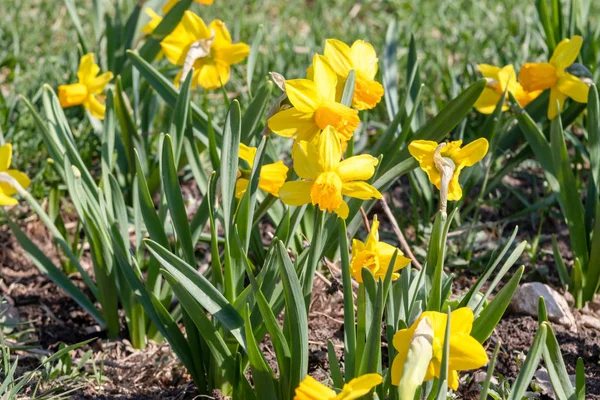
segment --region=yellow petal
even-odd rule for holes
[[[295,79],[293,80],[286,80],[285,83],[286,93],[293,106],[300,111],[306,113],[312,113],[316,111],[322,101],[317,88],[315,82],[305,79]]]
[[[113,78],[113,72],[106,72],[94,78],[89,80],[87,84],[88,88],[88,92],[98,94],[102,92],[106,86]]]
[[[335,398],[336,394],[334,391],[316,380],[310,376],[307,375],[305,379],[303,380],[295,391],[295,395],[294,400],[329,400]]]
[[[390,267],[390,263],[396,250],[398,250],[398,252],[395,263],[392,267],[394,272],[399,270],[405,267],[410,264],[411,260],[410,258],[404,257],[403,252],[391,245],[387,243],[383,242],[378,242],[377,247],[377,253],[379,258],[379,262],[382,268],[386,270]]]
[[[344,182],[342,188],[342,194],[347,196],[356,198],[364,200],[377,199],[381,199],[382,197],[381,193],[371,185],[365,182]]]
[[[550,94],[548,110],[548,114],[547,115],[549,120],[555,119],[558,115],[560,110],[562,110],[566,97],[558,88],[552,88]]]
[[[482,345],[475,339],[468,334],[461,333],[451,334],[450,345],[449,370],[467,370],[476,369],[486,365],[488,361],[488,357]],[[451,320],[451,325],[455,324],[454,320]]]
[[[299,140],[311,141],[320,130],[314,121],[314,117],[313,113],[304,113],[295,108],[291,108],[279,112],[272,116],[268,121],[269,129],[280,136],[289,137],[298,137]]]
[[[211,64],[205,64],[200,68],[197,80],[198,84],[205,89],[212,90],[217,89],[224,85],[228,82],[230,75],[230,67],[224,63],[217,63]]]
[[[374,108],[380,101],[383,96],[384,92],[383,86],[380,83],[368,78],[360,70],[356,74],[356,78],[353,98],[352,107],[358,110],[366,110]]]
[[[588,99],[589,87],[582,80],[575,76],[567,73],[557,81],[557,86],[558,90],[563,94],[578,102],[583,103],[587,103]]]
[[[322,171],[334,171],[340,162],[341,156],[341,146],[339,138],[336,131],[330,125],[324,130],[323,130],[319,138],[318,145],[318,159],[317,161]]]
[[[278,192],[285,182],[287,178],[288,168],[281,160],[275,163],[263,165],[260,172],[259,183],[259,188],[264,191],[273,195],[274,196],[278,196]]]
[[[410,143],[408,147],[409,153],[419,162],[420,168],[426,172],[430,180],[435,186],[439,188],[440,182],[440,175],[434,164],[433,155],[438,144],[434,141],[422,140],[415,140]]]
[[[214,2],[214,0],[193,0],[197,3],[205,5],[212,5]]]
[[[325,101],[316,109],[315,116],[315,122],[321,129],[325,129],[328,126],[332,126],[336,131],[340,140],[345,141],[350,140],[353,136],[354,131],[358,128],[360,121],[357,111],[343,105],[343,104],[331,101]]]
[[[66,85],[62,85],[58,87],[58,94],[59,100],[61,107],[65,108],[69,107],[83,104],[86,100],[88,96],[88,91],[86,86],[80,83],[76,83],[74,84]]]
[[[583,37],[576,35],[569,39],[564,39],[559,43],[554,51],[550,61],[558,70],[563,70],[568,67],[575,62],[579,53],[583,43]]]
[[[397,352],[397,354],[393,361],[391,369],[392,376],[391,381],[392,385],[398,386],[402,377],[404,366],[410,346],[410,344],[415,328],[417,325],[416,323],[409,329],[402,329],[395,333],[393,337],[393,345]]]
[[[349,208],[347,203],[343,200],[342,200],[338,207],[334,210],[337,215],[341,218],[343,219],[347,219],[349,214]]]
[[[519,105],[523,108],[527,106],[531,102],[537,98],[543,91],[540,90],[531,92],[525,91],[520,83],[516,82],[514,87],[512,93]]]
[[[460,173],[463,167],[459,165],[456,169],[448,186],[448,201],[459,201],[462,197],[462,187],[460,186],[459,179]],[[438,188],[439,190],[439,185]]]
[[[7,170],[9,171],[4,171],[19,183],[19,185],[25,189],[30,186],[31,182],[28,176],[22,172],[15,170]],[[0,190],[3,194],[7,196],[11,196],[17,193],[16,189],[8,183],[4,182],[0,182]]]
[[[312,181],[290,181],[285,183],[280,189],[278,193],[280,198],[283,202],[285,204],[292,206],[300,206],[311,202],[311,196],[310,194],[313,183]]]
[[[313,58],[313,80],[321,98],[331,101],[335,101],[336,96],[337,76],[334,70],[330,66],[325,58],[325,57],[315,54]]]
[[[383,379],[379,374],[373,373],[363,375],[357,378],[352,379],[349,383],[345,384],[342,391],[335,397],[335,400],[354,400],[359,398],[369,393],[373,388],[381,383]]]
[[[174,5],[178,3],[179,0],[168,0],[168,2],[163,6],[161,10],[163,14],[166,14],[172,9]]]
[[[172,63],[178,65],[183,65],[188,52],[191,45],[198,40],[210,38],[211,34],[203,20],[199,16],[188,10],[184,12],[181,22],[177,26],[169,35],[162,40],[161,45],[166,58]]]
[[[251,169],[256,155],[257,149],[258,148],[246,146],[245,144],[241,143],[240,142],[238,157],[243,160],[247,162],[249,165]]]
[[[7,195],[3,192],[3,186],[5,184],[0,185],[0,206],[12,206],[18,204],[17,200]]]
[[[86,84],[85,83],[89,80],[97,76],[100,70],[99,66],[95,64],[95,59],[93,53],[89,53],[81,57],[79,67],[77,75],[79,82]]]
[[[496,80],[498,80],[498,73],[500,72],[500,68],[499,67],[487,64],[480,64],[477,66],[479,71],[484,77],[489,78]]]
[[[528,91],[546,90],[554,86],[557,80],[557,70],[551,63],[525,63],[522,67],[519,73],[519,81],[524,89]]]
[[[458,390],[459,384],[459,376],[457,371],[449,369],[448,372],[449,373],[448,380],[448,384],[449,388],[455,391]]]
[[[343,42],[336,39],[327,39],[325,45],[324,54],[331,66],[339,76],[346,78],[350,70],[353,69],[349,46]]]
[[[324,172],[319,174],[311,188],[311,201],[313,205],[318,205],[321,210],[326,210],[330,213],[338,209],[343,201],[342,196],[342,183],[341,181],[335,172]]]
[[[314,159],[311,159],[309,152],[309,147],[315,147],[314,144],[304,141],[296,141],[293,146],[292,153],[292,157],[294,161],[294,170],[299,177],[306,179],[315,179],[322,170],[320,169],[319,164],[314,162]],[[310,152],[318,155],[318,150],[314,149]]]
[[[483,138],[480,138],[473,141],[457,151],[453,154],[452,159],[455,163],[457,167],[460,166],[471,166],[475,164],[481,160],[487,153],[489,146],[487,139]]]
[[[87,99],[83,104],[84,107],[89,110],[92,116],[100,119],[104,119],[105,111],[105,107],[94,95],[90,95]]]
[[[485,87],[480,96],[474,104],[474,108],[478,111],[483,114],[489,114],[493,113],[497,105],[502,98],[502,94],[498,93],[495,89]],[[505,104],[503,107],[503,111],[506,111],[509,107]]]
[[[239,199],[243,197],[244,194],[247,189],[249,183],[248,179],[243,178],[239,178],[236,183],[235,192],[235,197]]]
[[[513,83],[517,81],[517,76],[513,65],[509,64],[501,69],[498,73],[498,80],[500,84],[500,88],[502,93],[504,92],[511,82]]]
[[[375,172],[375,168],[378,164],[378,159],[368,154],[364,154],[351,157],[341,161],[336,167],[336,171],[344,183],[345,182],[359,180],[367,180],[371,178]]]
[[[213,42],[213,46],[218,47],[229,45],[232,43],[232,40],[229,32],[224,22],[220,20],[216,19],[209,24],[209,30],[214,31],[215,37]]]
[[[214,48],[215,57],[218,61],[228,65],[236,64],[241,62],[249,55],[250,51],[250,46],[244,43],[237,43],[235,44],[228,44],[222,47]]]
[[[0,147],[0,171],[7,171],[10,166],[12,157],[12,147],[11,143],[6,143]]]
[[[474,319],[474,315],[472,310],[468,307],[462,307],[451,312],[451,333],[461,333],[470,334],[471,332]]]
[[[146,7],[145,10],[146,15],[150,18],[149,22],[141,29],[142,33],[149,35],[153,33],[153,32],[160,23],[162,21],[162,17],[160,16],[149,7]]]
[[[374,78],[378,69],[378,60],[376,52],[372,45],[362,40],[356,40],[350,48],[350,57],[351,57],[354,69],[363,73],[370,79]]]

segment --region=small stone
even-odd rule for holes
[[[600,330],[600,318],[594,316],[586,315],[582,315],[580,319],[582,325],[588,328],[597,329],[595,330]]]
[[[544,298],[546,305],[547,314],[550,321],[564,326],[576,332],[575,319],[564,297],[548,286],[539,282],[533,282],[520,285],[511,301],[511,307],[514,312],[529,315],[534,317],[538,317],[538,305],[540,296]]]

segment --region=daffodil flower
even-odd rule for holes
[[[372,45],[362,40],[358,40],[353,43],[351,47],[341,41],[334,39],[327,39],[325,44],[324,55],[327,60],[338,76],[337,94],[337,98],[341,99],[346,81],[347,77],[351,70],[355,70],[356,78],[352,103],[352,107],[358,110],[365,110],[374,108],[380,101],[384,93],[383,86],[378,82],[374,80],[376,74],[378,70],[378,59],[375,51]]]
[[[17,181],[22,188],[27,188],[31,182],[29,178],[23,173],[13,169],[9,169],[12,157],[12,145],[8,143],[0,147],[0,173],[5,173]],[[15,198],[10,197],[17,193],[17,190],[7,182],[0,181],[0,206],[10,206],[15,205],[19,202]]]
[[[370,232],[365,242],[355,239],[352,242],[352,261],[350,266],[352,274],[357,282],[362,282],[362,268],[366,267],[372,272],[376,279],[384,279],[391,262],[391,260],[396,250],[399,250],[393,267],[392,280],[396,280],[400,275],[397,271],[407,266],[411,260],[404,256],[403,252],[387,243],[380,242],[378,233],[379,223],[375,214]]]
[[[316,135],[327,127],[332,126],[338,134],[338,140],[349,141],[360,122],[358,112],[336,101],[337,75],[323,56],[315,55],[313,59],[313,80],[303,79],[285,80],[285,87],[286,94],[293,107],[277,113],[268,120],[268,127],[277,134],[286,137],[293,137],[301,141],[311,141]]]
[[[408,147],[410,154],[419,162],[420,168],[426,172],[432,184],[441,190],[441,174],[436,163],[436,151],[442,157],[444,161],[453,165],[453,172],[448,185],[448,200],[454,201],[459,200],[462,196],[462,189],[459,183],[459,175],[463,168],[472,166],[481,160],[486,154],[488,150],[488,141],[484,138],[480,138],[461,148],[462,140],[439,144],[433,141],[423,140],[416,140],[411,142]]]
[[[383,198],[379,191],[364,181],[372,177],[379,160],[370,155],[361,155],[350,157],[340,162],[342,151],[338,135],[333,127],[329,126],[312,142],[301,141],[295,143],[292,154],[294,162],[294,170],[302,180],[286,182],[279,191],[279,196],[284,203],[293,206],[299,206],[310,203],[318,205],[321,210],[334,211],[342,218],[347,218],[349,211],[348,204],[342,199],[343,195],[364,200]]]
[[[229,81],[231,65],[241,62],[247,57],[251,48],[245,43],[233,43],[230,35],[224,23],[220,20],[215,20],[207,27],[202,19],[191,11],[185,11],[180,24],[160,43],[166,58],[173,64],[183,67],[191,47],[198,43],[206,44],[208,53],[206,56],[196,59],[193,64],[194,69],[192,83],[192,87],[199,85],[205,89],[210,90],[219,88]],[[178,86],[181,75],[181,71],[175,79],[175,85]]]
[[[533,91],[550,89],[550,97],[548,111],[548,119],[555,119],[562,108],[567,97],[581,103],[587,103],[589,88],[582,80],[575,76],[566,72],[565,69],[575,62],[580,51],[583,41],[582,37],[577,35],[570,39],[565,39],[560,42],[554,51],[550,61],[546,63],[528,63],[524,64],[519,73],[519,79],[524,89],[528,91]]]
[[[478,69],[487,80],[487,84],[474,106],[481,114],[492,114],[507,88],[508,92],[512,94],[521,107],[525,107],[542,93],[540,89],[532,92],[525,91],[518,81],[513,65],[508,65],[501,68],[486,64],[479,64]],[[501,111],[506,111],[511,107],[505,102]]]
[[[379,374],[374,373],[370,374],[366,374],[352,380],[345,385],[340,393],[336,394],[335,391],[308,375],[300,384],[298,388],[296,388],[294,400],[354,400],[366,395],[376,386],[382,383],[383,379]]]
[[[482,345],[470,335],[472,328],[474,317],[472,310],[466,306],[451,312],[451,319],[448,368],[448,386],[454,390],[458,389],[459,382],[458,371],[477,369],[488,363],[488,357]],[[402,376],[404,366],[412,339],[416,329],[422,319],[426,316],[430,321],[434,334],[432,346],[432,357],[424,380],[427,381],[440,376],[447,318],[447,314],[433,311],[423,312],[410,328],[400,330],[393,336],[393,345],[398,353],[393,362],[391,369],[392,376],[391,383],[397,386]]]
[[[258,187],[262,190],[275,196],[278,196],[279,190],[286,180],[289,168],[281,161],[277,161],[276,163],[267,164],[262,166],[260,173]],[[246,170],[238,170],[238,179],[236,183],[236,197],[241,198],[247,189],[249,183],[250,171]],[[240,144],[239,153],[239,158],[247,162],[251,169],[252,168],[257,149],[253,147],[249,147],[243,144]]]
[[[81,58],[77,75],[79,83],[65,85],[58,86],[58,95],[61,106],[65,108],[73,106],[82,105],[96,118],[103,119],[105,112],[105,106],[99,101],[98,96],[113,78],[112,72],[108,72],[98,75],[100,71],[100,67],[95,62],[94,53],[88,53]]]
[[[162,11],[162,13],[165,14],[169,12],[180,0],[170,0],[163,6]],[[196,3],[206,5],[212,5],[214,2],[214,0],[194,0]]]

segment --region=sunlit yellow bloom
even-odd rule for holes
[[[372,272],[376,279],[384,279],[392,258],[396,250],[399,250],[393,267],[392,280],[396,280],[400,275],[397,271],[407,266],[411,260],[405,257],[402,251],[386,243],[379,241],[379,236],[378,232],[379,222],[375,214],[370,232],[365,242],[355,239],[352,242],[352,261],[350,266],[352,274],[357,282],[362,282],[362,277],[361,272],[363,267],[367,268]]]
[[[27,188],[30,184],[30,179],[23,173],[13,169],[9,169],[12,157],[12,145],[8,143],[0,147],[0,173],[6,173],[18,182],[23,188]],[[0,206],[10,206],[15,205],[19,202],[11,196],[17,193],[16,189],[8,183],[4,182],[0,182]]]
[[[79,83],[58,86],[58,95],[60,103],[63,108],[79,105],[83,105],[95,118],[104,119],[105,107],[99,100],[98,96],[103,90],[108,83],[112,80],[113,76],[112,72],[108,72],[98,75],[100,71],[100,67],[95,62],[93,53],[88,53],[81,58],[78,72],[77,74]]]
[[[454,164],[454,172],[450,181],[448,189],[448,200],[459,200],[462,196],[462,190],[459,181],[459,177],[460,173],[463,168],[472,166],[481,160],[486,154],[488,150],[488,141],[484,138],[480,138],[461,148],[462,140],[449,142],[442,147],[440,153],[443,158],[450,161]],[[439,145],[435,141],[421,140],[415,140],[410,143],[408,148],[411,155],[419,162],[420,168],[426,172],[431,182],[440,190],[441,176],[434,162],[434,154]]]
[[[286,180],[289,168],[281,161],[277,161],[276,163],[267,164],[262,166],[260,173],[258,187],[262,190],[275,196],[278,196],[279,190]],[[251,171],[247,170],[240,170],[238,174],[238,179],[236,183],[236,197],[241,198],[245,192],[248,186]],[[253,147],[249,147],[240,143],[239,158],[247,162],[251,169],[252,168],[257,149]]]
[[[451,389],[456,390],[459,384],[458,371],[477,369],[488,363],[488,357],[482,345],[470,335],[474,318],[472,310],[466,306],[452,312],[451,317],[448,369],[448,384]],[[415,330],[421,320],[425,317],[429,318],[434,331],[433,346],[433,354],[425,378],[425,382],[436,377],[440,378],[440,373],[447,320],[447,314],[431,311],[426,311],[407,329],[400,330],[393,336],[393,345],[398,353],[394,360],[391,368],[392,376],[391,383],[397,386],[400,381],[412,338]]]
[[[358,40],[353,43],[351,47],[341,41],[334,39],[328,39],[325,44],[324,55],[327,60],[338,76],[337,95],[337,99],[340,101],[347,78],[351,70],[354,70],[356,78],[352,103],[352,107],[358,110],[365,110],[374,108],[381,99],[384,93],[383,86],[374,79],[378,69],[378,59],[374,48],[368,43],[362,40]]]
[[[285,85],[286,93],[293,107],[279,112],[268,120],[268,127],[277,134],[286,137],[294,137],[298,140],[311,141],[317,134],[328,126],[332,126],[338,134],[338,140],[347,141],[352,137],[360,122],[357,111],[336,102],[337,75],[323,56],[315,55],[313,59],[313,80],[304,79],[286,80]]]
[[[145,10],[146,15],[150,18],[149,22],[143,27],[142,28],[142,32],[147,35],[150,35],[162,21],[163,17],[162,17],[155,12],[155,11],[148,7],[146,7]]]
[[[199,85],[205,89],[217,89],[228,82],[230,75],[230,66],[244,60],[250,52],[250,47],[244,43],[237,43],[233,44],[229,33],[224,23],[219,20],[215,20],[207,27],[202,19],[191,11],[186,11],[179,25],[160,43],[166,58],[173,64],[183,66],[189,51],[193,44],[199,41],[211,39],[214,33],[214,39],[210,45],[210,55],[195,60],[193,67],[194,71],[192,82],[192,87]],[[175,79],[175,84],[178,85],[181,73]]]
[[[487,80],[487,84],[474,106],[478,111],[484,114],[491,114],[495,109],[506,89],[513,95],[521,107],[524,107],[541,94],[541,90],[531,92],[525,91],[518,81],[513,65],[508,65],[502,68],[486,64],[479,64],[478,69]],[[501,111],[507,111],[510,107],[505,102]]]
[[[162,9],[162,13],[165,14],[169,12],[180,0],[169,0],[163,7]],[[212,5],[214,2],[214,0],[193,0],[197,3],[205,5]]]
[[[294,170],[302,180],[286,182],[279,191],[279,196],[284,203],[293,206],[299,206],[310,203],[318,205],[321,210],[334,211],[342,218],[347,218],[349,211],[347,203],[343,200],[342,195],[367,200],[375,198],[380,199],[382,195],[374,187],[364,181],[372,177],[379,160],[370,155],[361,155],[350,157],[340,162],[342,151],[338,135],[333,127],[329,126],[312,142],[300,141],[295,143],[292,154],[294,162]]]
[[[521,69],[519,75],[519,79],[524,89],[528,91],[533,91],[551,89],[548,111],[548,117],[550,120],[554,119],[562,108],[567,97],[581,103],[587,103],[589,88],[582,80],[575,76],[566,72],[565,69],[575,62],[580,51],[583,41],[582,37],[577,35],[570,39],[565,39],[560,42],[554,51],[553,55],[548,63],[526,63]]]
[[[354,400],[366,395],[376,386],[380,384],[383,380],[379,374],[374,373],[372,374],[366,374],[354,379],[344,385],[342,391],[338,394],[333,390],[308,375],[305,378],[296,389],[294,400]]]

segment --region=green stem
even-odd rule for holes
[[[324,223],[325,213],[317,208],[316,207],[313,235],[310,247],[310,250],[306,267],[304,270],[303,287],[307,313],[310,305],[313,282],[315,273],[321,256],[322,246],[322,230]]]

